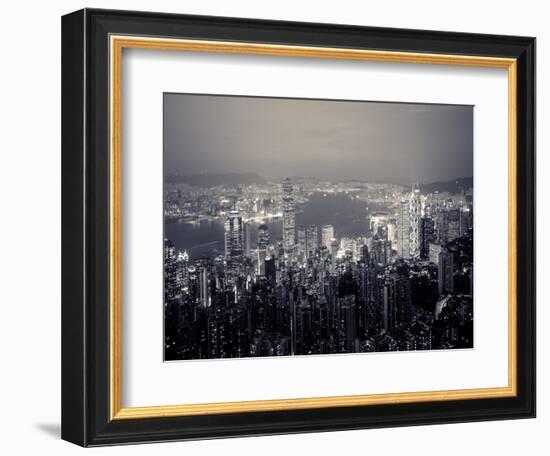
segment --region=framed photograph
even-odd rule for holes
[[[62,18],[62,208],[62,438],[84,446],[535,417],[535,38],[86,9]]]

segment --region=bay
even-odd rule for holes
[[[319,229],[319,240],[321,235],[320,228],[327,223],[334,226],[336,238],[368,235],[368,214],[374,212],[387,210],[387,208],[379,204],[371,204],[357,198],[352,194],[342,193],[313,193],[305,203],[297,206],[296,227],[300,225],[316,225]],[[203,221],[199,223],[188,223],[174,222],[165,224],[165,237],[173,242],[178,250],[185,250],[189,253],[190,259],[196,259],[202,257],[212,257],[224,252],[224,224],[222,218],[211,221]],[[269,231],[272,242],[282,237],[282,217],[265,221]],[[250,226],[251,230],[251,248],[255,248],[257,244],[257,232],[261,222],[251,222]]]

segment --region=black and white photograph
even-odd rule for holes
[[[163,94],[164,207],[164,361],[426,350],[466,349],[474,347],[473,252],[473,106],[168,93]]]

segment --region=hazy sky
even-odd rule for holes
[[[313,177],[336,180],[351,179],[430,182],[473,176],[473,106],[388,103],[244,97],[179,94],[164,94],[164,160],[166,174],[229,173],[255,172],[266,178],[295,177]]]

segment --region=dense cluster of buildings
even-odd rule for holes
[[[395,192],[393,186],[381,196],[388,205],[388,210],[371,213],[365,221],[365,234],[353,237],[339,236],[333,224],[298,226],[296,213],[304,198],[291,179],[285,179],[280,185],[273,202],[274,210],[282,220],[281,236],[274,236],[267,224],[260,224],[254,232],[237,199],[224,212],[224,250],[213,257],[191,258],[186,251],[180,251],[166,238],[164,247],[165,287],[165,360],[344,353],[461,348],[473,347],[473,209],[471,192],[422,194],[418,186]],[[178,210],[178,204],[171,201],[166,210]],[[193,201],[200,200],[201,191],[197,195]]]

